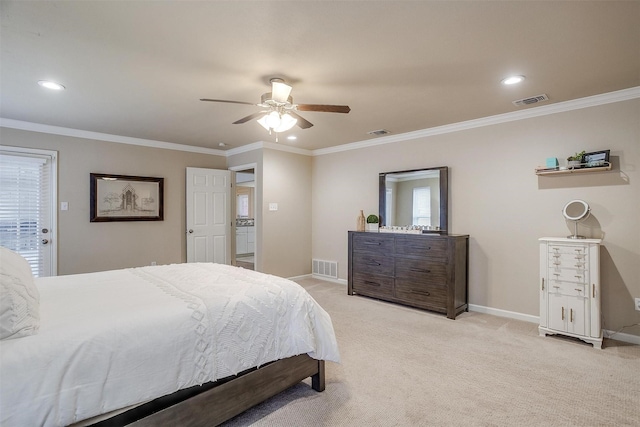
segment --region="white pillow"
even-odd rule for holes
[[[40,297],[33,278],[30,265],[22,256],[4,247],[0,247],[0,339],[12,339],[37,334],[40,324],[39,301]]]

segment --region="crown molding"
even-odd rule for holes
[[[28,122],[4,118],[0,118],[0,127],[10,128],[29,131],[81,138],[148,147],[213,155],[221,156],[225,156],[225,151],[201,147],[185,145],[161,141],[122,136],[102,133],[62,127]]]
[[[280,144],[263,141],[259,141],[254,143],[242,146],[226,151],[227,157],[238,154],[255,150],[264,149],[269,149],[288,152],[301,155],[312,156],[312,150],[303,149]]]
[[[507,113],[461,122],[396,135],[386,136],[372,140],[366,140],[323,149],[312,150],[312,155],[317,156],[346,151],[399,142],[466,130],[537,117],[570,111],[640,98],[640,86],[618,91],[542,106],[531,108],[526,110]]]
[[[260,141],[225,151],[221,150],[166,142],[87,131],[15,120],[0,117],[0,127],[10,128],[66,136],[156,148],[205,154],[227,157],[242,153],[265,148],[310,156],[317,156],[406,141],[487,126],[565,112],[640,98],[640,86],[593,96],[507,113],[400,134],[386,136],[370,140],[365,140],[323,149],[309,150],[264,141]]]

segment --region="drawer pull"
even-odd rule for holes
[[[427,296],[430,296],[430,292],[426,291],[419,291],[411,290],[408,292],[415,294]]]
[[[596,296],[595,284],[592,284],[592,293],[594,299]]]
[[[542,279],[542,291],[546,290],[545,289],[545,287],[544,283],[545,279],[543,277]]]
[[[366,279],[364,283],[368,285],[377,286],[379,287],[380,285],[379,283],[370,281]]]
[[[374,261],[370,261],[366,263],[366,265],[373,266],[380,266],[383,264]]]
[[[561,286],[554,285],[553,287],[557,289],[561,288],[559,287]]]
[[[365,245],[374,246],[379,246],[382,244],[379,242],[364,242]]]
[[[562,308],[561,319],[564,320],[565,320],[565,310],[563,306]]]
[[[413,272],[424,273],[429,273],[432,271],[430,270],[426,270],[415,268],[410,268],[409,270]]]
[[[570,309],[570,322],[573,322],[573,311],[574,310]]]
[[[576,291],[581,292],[582,292],[582,289],[578,288],[574,288]]]
[[[577,278],[579,279],[583,277],[579,275],[578,275],[573,276]]]

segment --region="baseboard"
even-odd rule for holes
[[[348,284],[347,280],[343,279],[334,279],[329,277],[318,275],[313,275],[313,274],[309,276],[315,279],[317,279],[322,280],[347,286]]]
[[[469,304],[469,311],[477,312],[492,315],[539,324],[539,316],[528,315],[520,313],[499,309],[483,306],[473,304]],[[640,336],[636,335],[613,331],[603,330],[603,334],[604,338],[611,339],[637,345],[640,345]]]
[[[528,315],[516,312],[499,309],[483,306],[473,304],[469,304],[469,311],[471,311],[503,317],[534,323],[539,324],[539,316]]]

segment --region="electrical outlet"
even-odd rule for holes
[[[640,298],[635,298],[635,310],[640,311]]]

